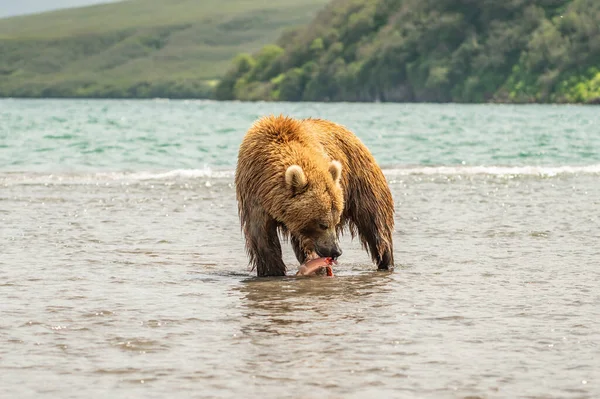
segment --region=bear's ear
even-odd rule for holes
[[[340,162],[336,160],[332,160],[329,166],[329,171],[336,185],[340,185],[341,174],[342,170],[342,166]]]
[[[285,173],[285,179],[287,187],[291,190],[294,194],[302,190],[307,184],[307,180],[305,175],[301,167],[297,165],[292,165],[288,167]]]

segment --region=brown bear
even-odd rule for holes
[[[278,233],[290,240],[296,257],[301,264],[316,257],[338,257],[342,254],[337,238],[347,225],[353,239],[358,232],[363,247],[381,270],[393,269],[393,253],[394,203],[384,175],[367,147],[351,132],[341,125],[325,120],[312,118],[299,120],[281,116],[270,116],[257,120],[245,135],[239,150],[235,179],[239,215],[250,261],[259,276],[282,276],[286,274]]]

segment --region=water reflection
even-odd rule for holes
[[[383,307],[391,305],[390,294],[392,290],[390,284],[394,279],[393,273],[373,271],[356,275],[337,276],[332,278],[299,278],[291,277],[283,279],[273,278],[262,279],[254,278],[244,281],[238,288],[242,296],[243,317],[249,322],[242,328],[245,333],[255,332],[280,335],[289,334],[296,336],[305,334],[313,336],[316,332],[308,327],[321,323],[334,323],[341,320],[344,324],[359,323],[365,319],[363,310],[369,296],[368,303]]]

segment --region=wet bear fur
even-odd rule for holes
[[[294,119],[282,116],[267,116],[256,121],[247,132],[240,146],[235,177],[239,216],[251,265],[256,269],[258,276],[282,276],[286,274],[279,237],[289,238],[297,259],[301,264],[312,258],[327,256],[338,258],[341,254],[338,239],[344,228],[348,228],[353,238],[357,235],[379,270],[392,270],[394,263],[393,254],[394,204],[386,179],[369,150],[354,134],[341,125],[322,119]]]

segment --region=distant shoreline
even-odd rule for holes
[[[165,100],[174,101],[197,100],[216,102],[225,102],[266,103],[307,103],[356,104],[373,104],[377,103],[386,104],[440,104],[475,105],[571,105],[600,105],[600,97],[586,102],[520,102],[500,101],[474,102],[437,102],[415,101],[339,101],[285,101],[263,100],[221,100],[209,97],[114,97],[92,96],[53,96],[49,97],[33,96],[0,96],[0,100],[14,99],[51,100]]]

